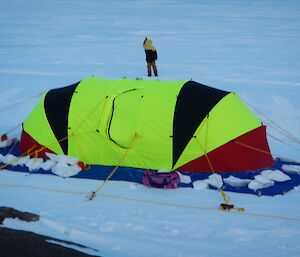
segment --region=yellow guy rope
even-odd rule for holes
[[[97,189],[90,194],[87,198],[89,199],[87,200],[92,200],[96,195],[105,185],[115,173],[118,169],[123,163],[128,153],[136,139],[140,138],[141,136],[136,133],[135,133],[129,145],[129,146],[124,153],[118,165],[114,167],[114,168],[110,174],[108,176]]]
[[[234,140],[233,142],[238,145],[242,146],[251,150],[252,150],[268,155],[272,156],[271,153],[262,149],[257,148],[247,144],[242,143],[238,141]]]
[[[33,149],[35,146],[35,145],[33,146],[28,150],[24,153],[21,154],[9,162],[0,166],[0,170],[1,170],[9,166],[10,165],[15,163],[22,157],[29,155],[28,152],[28,151]],[[15,146],[15,144],[12,149],[9,151],[11,152]]]
[[[209,115],[208,113],[206,120],[207,121],[206,124],[206,130],[205,147],[205,156],[209,164],[211,170],[214,175],[216,181],[219,185],[219,182],[216,175],[210,160],[207,154],[208,135]],[[227,206],[229,202],[229,198],[222,189],[220,185],[219,186],[218,190],[222,193],[221,194],[223,199],[226,205],[227,203]]]
[[[188,209],[192,209],[206,211],[219,211],[219,209],[209,207],[205,207],[197,205],[193,205],[173,203],[167,202],[158,201],[135,198],[123,196],[114,195],[99,193],[98,195],[102,197],[111,199],[127,201],[134,202],[142,203],[159,205],[167,207],[171,207]],[[48,188],[40,186],[28,185],[24,185],[0,184],[0,188],[19,188],[30,189],[41,190],[51,192],[61,193],[75,195],[85,195],[87,192],[80,192],[70,191],[59,189]],[[281,220],[287,221],[298,222],[300,223],[300,218],[272,215],[266,214],[262,214],[247,212],[240,212],[233,210],[231,213],[242,215],[265,218]]]
[[[11,161],[5,164],[0,166],[0,170],[1,170],[12,164],[17,162],[19,159],[19,158],[32,155],[37,156],[37,154],[45,149],[44,145],[40,148],[32,152],[31,152],[36,146],[37,145],[33,145],[30,149],[28,149],[25,153],[21,154]],[[85,132],[86,133],[75,134],[75,130],[69,137],[69,135],[57,141],[53,142],[53,144],[50,144],[50,146],[68,139],[69,138],[77,136],[83,134],[91,133],[91,131]],[[102,99],[87,115],[87,116],[84,120],[90,116],[102,102],[104,100]],[[21,125],[22,123],[15,127],[8,131],[12,131]],[[76,127],[76,131],[80,126],[82,125],[79,125],[84,123],[82,122]],[[8,154],[13,150],[17,142],[16,142]],[[39,95],[43,94],[44,93],[40,93]],[[10,132],[6,132],[8,133]]]
[[[12,164],[16,163],[21,157],[29,156],[32,155],[37,156],[37,154],[45,149],[45,147],[44,146],[40,146],[42,147],[38,149],[32,152],[32,151],[37,145],[35,144],[25,152],[17,156],[12,161],[5,164],[1,166],[0,165],[0,170],[1,170]],[[68,136],[58,141],[58,143],[62,141],[67,139],[68,137]],[[13,149],[15,146],[14,144]],[[10,153],[12,150],[11,148]],[[56,141],[55,144],[57,143]],[[54,143],[53,144],[54,146]]]
[[[218,191],[220,192],[225,204],[220,204],[220,210],[224,210],[228,211],[233,209],[239,211],[244,211],[244,209],[242,208],[235,208],[234,205],[231,205],[229,204],[230,198],[222,189],[220,184],[218,180],[215,172],[211,162],[209,158],[207,153],[208,135],[208,129],[209,113],[206,117],[206,134],[205,141],[205,145],[204,149],[196,136],[196,139],[198,144],[201,149],[204,153],[205,157],[206,158],[210,168],[210,170],[213,174],[216,181],[219,186],[218,187]]]

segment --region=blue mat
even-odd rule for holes
[[[288,192],[300,184],[300,174],[294,173],[288,173],[281,167],[284,165],[289,165],[300,166],[300,162],[291,161],[278,158],[275,161],[275,165],[267,169],[270,170],[279,170],[287,174],[292,179],[284,182],[275,182],[273,186],[256,190],[249,189],[247,185],[246,186],[234,187],[224,183],[222,188],[224,191],[228,191],[241,193],[254,194],[259,196],[264,195],[272,196],[281,194],[282,195]],[[142,183],[142,179],[144,170],[142,169],[124,167],[120,167],[111,178],[111,180],[122,181],[127,181],[131,182]],[[109,166],[105,166],[91,165],[88,171],[81,171],[76,175],[71,178],[78,178],[102,180],[106,179],[115,167]],[[241,172],[218,172],[218,174],[222,176],[223,179],[232,176],[242,179],[249,179],[254,180],[254,176],[258,175],[264,170],[255,170],[257,171]],[[193,182],[206,179],[213,173],[209,172],[196,172],[192,173],[182,172],[181,174],[190,177],[190,183],[180,183],[180,187],[193,187]],[[46,174],[55,175],[53,172],[41,169],[30,172],[26,166],[14,166],[10,165],[4,168],[13,171],[24,172],[34,174]],[[0,153],[5,156],[6,154],[10,153],[16,156],[20,156],[20,152],[18,150],[18,144],[14,148],[10,147],[0,148]],[[216,190],[217,188],[209,186],[210,189]]]

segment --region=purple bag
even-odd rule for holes
[[[145,170],[143,176],[143,184],[146,186],[157,188],[163,188],[174,189],[178,187],[180,182],[180,178],[177,172],[159,172],[151,170]]]

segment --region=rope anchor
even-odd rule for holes
[[[243,208],[238,208],[234,206],[236,205],[224,203],[221,203],[219,207],[219,210],[224,211],[226,211],[231,212],[229,211],[234,210],[239,212],[243,212],[246,210]]]
[[[221,203],[219,207],[220,210],[223,211],[229,211],[233,209],[234,209],[234,205],[232,204]]]
[[[232,210],[234,210],[239,212],[243,212],[246,210],[243,208],[238,208],[234,206],[236,205],[230,204],[229,203],[230,199],[228,195],[226,195],[226,193],[221,189],[220,189],[222,197],[223,197],[224,203],[221,203],[219,206],[219,210],[224,211],[228,211],[228,212]]]
[[[96,191],[92,191],[94,192],[91,192],[91,194],[87,196],[87,200],[91,201],[92,200],[94,199],[96,195]]]

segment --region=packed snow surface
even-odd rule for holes
[[[157,66],[160,80],[192,80],[224,90],[237,92],[267,126],[268,138],[273,155],[299,160],[300,110],[300,2],[291,0],[250,1],[156,0],[152,1],[134,0],[98,1],[94,0],[80,1],[75,0],[31,1],[13,0],[0,2],[0,134],[9,131],[11,136],[20,136],[20,126],[15,130],[11,130],[23,121],[41,97],[41,93],[53,88],[69,85],[91,75],[108,78],[138,78],[147,79],[145,58],[142,43],[145,36],[152,39],[158,52]],[[298,188],[281,196],[270,197],[229,193],[230,203],[246,209],[245,213],[222,212],[217,209],[223,201],[220,192],[208,189],[209,185],[245,183],[254,190],[288,179],[289,175],[300,173],[299,166],[285,166],[286,175],[277,172],[261,174],[251,181],[241,181],[231,178],[223,181],[212,177],[205,181],[193,181],[194,188],[179,188],[175,190],[159,190],[128,182],[108,182],[100,191],[94,200],[87,202],[86,197],[101,185],[101,181],[65,178],[77,172],[75,164],[52,160],[45,162],[23,158],[18,165],[27,165],[33,170],[39,166],[48,171],[61,163],[56,173],[61,176],[31,175],[0,170],[0,206],[9,206],[41,215],[41,220],[35,223],[26,223],[16,220],[5,220],[4,226],[26,230],[81,243],[99,251],[99,255],[112,257],[183,256],[195,257],[208,256],[251,256],[300,257],[300,213]],[[4,163],[12,162],[14,156],[0,156]],[[0,147],[14,143],[8,140],[0,143]],[[182,177],[187,184],[191,181],[187,177]]]
[[[240,256],[265,256],[266,252],[272,256],[299,256],[300,221],[299,216],[300,208],[297,203],[299,198],[299,190],[295,190],[283,196],[269,197],[258,197],[254,195],[228,193],[231,203],[246,209],[244,213],[224,212],[218,211],[218,206],[223,200],[219,192],[207,189],[180,188],[173,190],[168,190],[149,188],[139,184],[112,181],[105,185],[93,201],[88,201],[86,197],[94,190],[101,185],[102,181],[64,178],[48,175],[26,175],[22,173],[4,171],[0,172],[0,183],[1,205],[14,207],[20,210],[33,212],[41,215],[40,221],[33,223],[26,223],[16,220],[5,220],[4,226],[27,230],[83,244],[99,251],[101,256],[219,256]],[[298,218],[291,221],[285,218]]]

